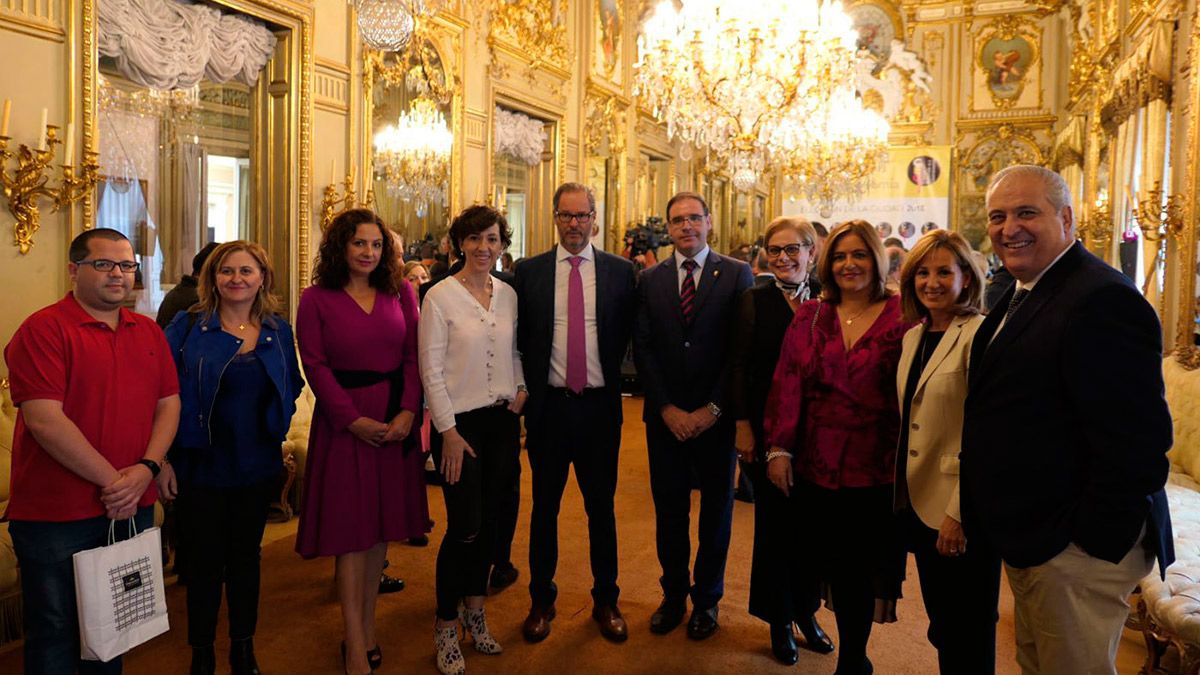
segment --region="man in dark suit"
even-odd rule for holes
[[[634,333],[635,359],[645,393],[644,410],[652,491],[656,513],[656,540],[664,599],[651,618],[651,631],[664,635],[681,623],[690,591],[694,610],[688,623],[688,637],[702,640],[716,631],[730,534],[735,459],[733,419],[722,416],[730,364],[729,340],[739,297],[754,283],[749,265],[710,251],[706,240],[713,226],[707,205],[699,194],[681,191],[667,203],[668,228],[675,247],[674,255],[641,273]],[[689,571],[690,542],[689,538],[691,471],[698,476],[701,494],[698,549],[693,575]]]
[[[1003,557],[1014,596],[1018,662],[1026,673],[1115,673],[1114,660],[1131,590],[1151,569],[1156,556],[1162,571],[1174,560],[1169,516],[1164,490],[1173,431],[1161,371],[1161,328],[1154,311],[1125,276],[1087,252],[1075,239],[1068,185],[1058,174],[1038,166],[1013,166],[996,173],[987,192],[988,233],[997,253],[1017,281],[981,326],[973,342],[961,457],[961,501],[968,546],[990,546]]]
[[[537,643],[549,635],[557,589],[553,581],[558,559],[557,518],[570,467],[573,463],[588,520],[594,603],[593,616],[605,638],[619,642],[627,638],[626,624],[617,606],[617,542],[614,509],[622,415],[620,366],[631,335],[635,280],[632,262],[597,249],[590,243],[597,232],[593,191],[579,183],[566,183],[558,188],[552,200],[559,244],[549,252],[518,262],[513,281],[518,295],[518,338],[529,395],[525,411],[533,500],[529,544],[531,609],[522,629],[525,639]]]

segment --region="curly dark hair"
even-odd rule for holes
[[[337,216],[326,231],[320,244],[312,280],[312,284],[329,289],[341,289],[349,282],[350,272],[346,257],[347,248],[360,224],[374,224],[379,227],[382,237],[382,249],[379,263],[367,278],[370,286],[385,294],[395,294],[399,289],[399,271],[392,238],[380,217],[368,208],[349,209]]]
[[[452,222],[449,232],[450,242],[456,256],[460,260],[465,259],[461,247],[462,241],[471,235],[480,233],[497,224],[503,248],[507,249],[512,241],[512,232],[504,216],[495,208],[485,205],[473,205],[463,210]]]

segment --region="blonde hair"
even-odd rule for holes
[[[235,252],[244,251],[254,258],[262,272],[263,280],[250,311],[250,320],[261,326],[264,318],[278,314],[283,304],[273,292],[275,275],[266,251],[262,246],[256,243],[243,240],[237,240],[221,244],[213,250],[204,264],[199,277],[198,290],[199,299],[193,309],[208,318],[219,310],[221,298],[216,283],[216,274],[226,258]]]
[[[841,292],[833,273],[833,255],[841,238],[851,235],[857,235],[864,243],[873,256],[875,281],[871,289],[871,302],[890,297],[891,293],[886,287],[886,279],[885,272],[888,262],[882,242],[875,227],[865,220],[855,219],[837,225],[829,234],[818,263],[818,277],[822,285],[822,299],[833,304],[838,304],[841,300]]]
[[[921,237],[910,252],[900,274],[900,292],[903,315],[906,321],[915,322],[930,316],[929,310],[919,301],[915,287],[915,276],[923,260],[936,250],[941,249],[952,252],[960,269],[966,278],[966,284],[955,301],[952,313],[957,316],[977,314],[982,311],[984,276],[976,263],[969,243],[958,233],[938,229],[932,231]]]
[[[817,239],[816,231],[808,220],[800,216],[782,216],[776,218],[768,224],[763,236],[763,245],[764,249],[774,235],[781,231],[789,229],[794,230],[800,237],[802,242],[810,248],[814,247]]]

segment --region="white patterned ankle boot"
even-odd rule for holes
[[[499,654],[503,651],[501,646],[490,634],[486,621],[483,607],[476,609],[466,608],[463,614],[463,621],[474,642],[474,648],[479,652],[485,654]]]
[[[463,675],[466,669],[465,664],[465,659],[459,647],[458,626],[454,623],[442,628],[435,627],[435,645],[437,652],[437,665],[439,672],[443,675]]]

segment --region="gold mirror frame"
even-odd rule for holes
[[[1167,344],[1178,348],[1192,345],[1197,313],[1196,289],[1197,257],[1200,253],[1197,243],[1196,223],[1200,215],[1200,115],[1190,114],[1187,121],[1185,143],[1185,168],[1178,192],[1183,198],[1183,228],[1176,241],[1177,271],[1175,275],[1177,286],[1177,311],[1174,340],[1169,335],[1165,336]],[[1193,13],[1187,67],[1191,83],[1187,90],[1186,109],[1190,111],[1200,110],[1200,53],[1200,13]]]
[[[289,269],[289,287],[277,289],[294,309],[300,290],[308,284],[310,263],[312,127],[313,31],[314,9],[270,0],[213,0],[222,7],[282,27],[274,56],[267,65],[251,94],[256,100],[256,121],[251,132],[252,166],[259,167],[254,171],[253,188],[256,195],[252,225],[253,239],[266,247],[278,274]],[[81,53],[83,148],[98,152],[97,105],[97,87],[98,63],[95,0],[83,0]],[[97,199],[93,191],[83,201],[83,230],[95,227]],[[72,226],[69,236],[77,234]]]
[[[425,21],[416,38],[426,40],[437,54],[445,77],[446,85],[451,91],[449,124],[453,139],[451,152],[449,184],[447,188],[447,217],[451,218],[463,209],[463,162],[465,143],[464,131],[465,101],[463,94],[464,51],[463,42],[467,23],[453,16],[443,13]],[[363,88],[360,147],[359,175],[363,176],[362,183],[362,196],[365,200],[373,182],[373,128],[374,90],[377,71],[385,66],[378,52],[362,46],[361,53]]]

